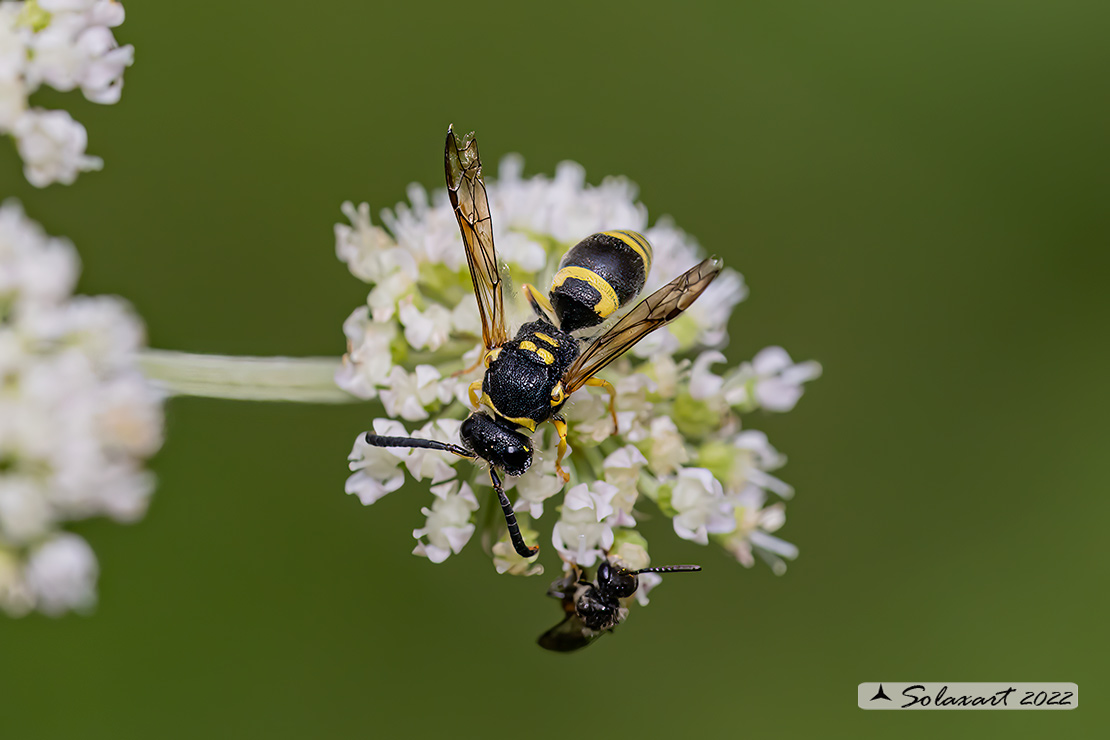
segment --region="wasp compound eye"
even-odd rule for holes
[[[504,449],[503,459],[505,470],[511,475],[520,475],[530,467],[532,456],[531,448],[529,446],[515,445],[509,445]]]

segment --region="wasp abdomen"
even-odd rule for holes
[[[611,231],[591,235],[570,249],[564,257],[553,279],[549,297],[563,331],[570,332],[600,324],[613,313],[632,299],[642,290],[651,267],[652,249],[646,238],[633,231]]]

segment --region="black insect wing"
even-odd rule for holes
[[[546,594],[559,600],[565,615],[561,621],[538,638],[537,643],[545,649],[557,652],[573,652],[591,644],[605,632],[589,628],[576,611],[577,596],[587,587],[594,588],[589,583],[580,581],[581,573],[577,569],[552,583]]]

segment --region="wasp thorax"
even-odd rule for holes
[[[509,423],[491,417],[483,413],[474,413],[460,425],[460,436],[465,445],[483,459],[513,476],[521,475],[531,466],[533,451],[530,438],[510,427]]]
[[[588,628],[597,631],[604,630],[614,626],[618,622],[619,604],[611,600],[605,598],[598,588],[588,585],[577,597],[575,603],[575,610],[578,616]]]

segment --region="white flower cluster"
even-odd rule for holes
[[[145,336],[142,324],[124,301],[111,296],[72,296],[80,265],[72,243],[48,236],[13,200],[0,205],[0,608],[15,616],[34,609],[53,615],[93,604],[98,567],[93,551],[80,536],[62,530],[66,522],[101,515],[129,522],[143,516],[154,481],[141,463],[162,445],[162,402],[138,370],[134,361]]]
[[[728,319],[748,291],[740,274],[727,268],[683,316],[645,339],[605,373],[616,386],[618,431],[615,435],[604,394],[579,391],[566,406],[571,451],[562,464],[570,474],[551,539],[564,561],[590,568],[609,553],[640,547],[647,565],[646,542],[635,530],[644,498],[671,518],[678,536],[704,545],[714,539],[750,566],[753,552],[766,558],[778,572],[796,552],[793,546],[771,535],[784,521],[782,502],[766,504],[768,495],[787,499],[793,491],[768,472],[785,462],[761,433],[741,427],[740,413],[790,410],[821,369],[815,362],[795,364],[781,347],[766,348],[751,361],[717,376],[711,368],[725,359],[718,349],[726,344]],[[410,435],[457,443],[457,425],[470,411],[465,389],[485,371],[455,374],[479,358],[481,330],[458,227],[444,188],[431,195],[415,184],[409,188],[409,203],[381,213],[385,229],[371,223],[369,206],[342,205],[351,223],[336,225],[336,251],[354,275],[372,286],[366,301],[343,324],[348,346],[336,383],[357,397],[380,399],[388,417],[374,421],[374,433],[409,437],[404,422],[428,422]],[[654,261],[644,296],[697,263],[704,255],[695,241],[664,217],[651,225],[632,183],[609,177],[598,186],[587,185],[581,165],[562,162],[554,177],[522,177],[522,159],[511,155],[501,162],[497,179],[485,177],[498,252],[516,286],[528,281],[545,291],[564,251],[593,232],[628,228],[645,234],[654,247]],[[415,480],[430,479],[437,497],[418,536],[416,552],[438,562],[460,549],[474,532],[471,516],[480,497],[484,506],[497,506],[496,498],[472,495],[490,483],[478,465],[441,451],[373,448],[359,437],[349,458],[352,472],[346,488],[368,504],[403,486],[405,467]],[[544,514],[548,500],[565,489],[554,470],[556,434],[547,424],[534,435],[537,457],[526,474],[506,482],[527,540],[534,542],[533,522]],[[543,568],[518,556],[502,534],[491,550],[498,571],[533,575]],[[510,333],[531,316],[522,295],[505,296]],[[648,587],[659,581],[644,575]]]
[[[87,130],[66,111],[29,108],[28,97],[44,84],[64,92],[80,88],[86,98],[94,103],[109,104],[117,102],[121,94],[124,69],[132,63],[134,50],[130,45],[118,46],[111,29],[123,23],[124,7],[114,0],[0,0],[0,134],[12,134],[24,164],[25,177],[38,188],[57,182],[71,185],[79,172],[101,169],[102,159],[86,154]]]

